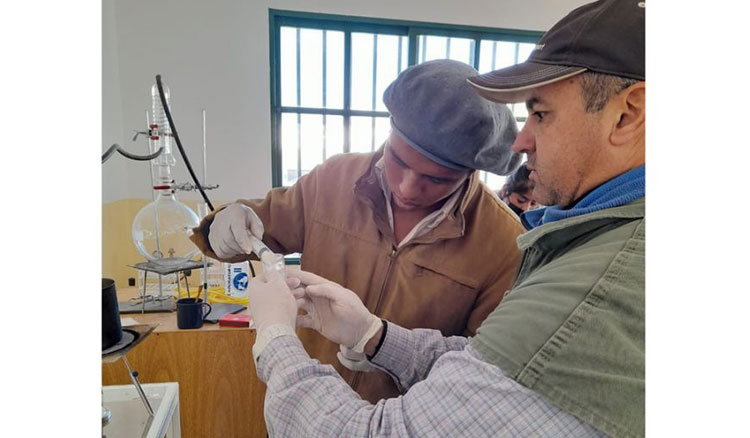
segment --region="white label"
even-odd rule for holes
[[[247,290],[249,279],[249,262],[242,262],[240,263],[224,263],[224,280],[225,294],[228,296],[238,298],[243,298],[247,297]]]

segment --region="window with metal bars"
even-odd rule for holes
[[[379,148],[390,132],[389,115],[382,101],[382,94],[389,84],[408,66],[435,59],[454,59],[471,65],[482,73],[525,61],[542,33],[537,32],[422,23],[270,10],[272,157],[273,186],[291,186],[300,177],[332,155],[347,152],[369,152]],[[480,177],[491,188],[497,190],[502,186],[505,177],[481,171]],[[510,106],[521,129],[527,115],[524,104]]]

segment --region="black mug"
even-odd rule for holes
[[[179,329],[196,329],[202,327],[204,317],[211,312],[211,305],[208,303],[204,303],[202,299],[198,298],[183,298],[178,300],[176,304],[177,312],[177,324]],[[207,306],[208,311],[204,313],[204,306]]]
[[[123,335],[122,331],[115,285],[114,279],[102,278],[102,349],[104,350],[116,344],[121,340]]]

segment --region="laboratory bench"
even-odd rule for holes
[[[177,382],[179,386],[179,397],[181,436],[187,438],[227,437],[238,438],[267,437],[262,409],[266,386],[257,377],[251,351],[255,338],[255,331],[247,328],[220,327],[216,324],[204,323],[203,328],[184,330],[177,327],[176,312],[166,313],[133,313],[120,315],[125,322],[134,320],[138,324],[157,325],[151,334],[126,354],[129,363],[137,373],[141,383]],[[113,363],[102,363],[102,385],[132,385],[126,366],[121,359]],[[137,294],[134,288],[118,290],[118,296],[121,301]],[[238,313],[248,313],[246,309]]]

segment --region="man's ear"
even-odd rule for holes
[[[634,84],[622,91],[611,100],[613,114],[615,122],[612,127],[610,134],[610,141],[615,145],[623,145],[631,142],[639,136],[643,136],[645,132],[646,108],[646,95],[645,82],[639,82]]]

